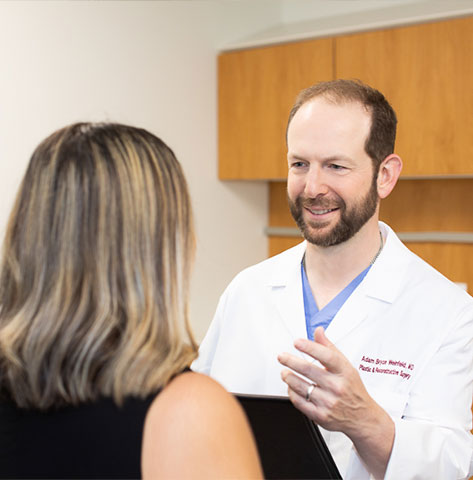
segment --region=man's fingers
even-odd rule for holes
[[[281,376],[284,382],[296,393],[300,396],[304,398],[306,397],[307,391],[311,383],[306,381],[289,370],[284,370],[281,372]]]
[[[321,342],[308,340],[309,339],[297,339],[294,343],[295,347],[300,351],[319,361],[326,369],[334,373],[340,373],[346,361],[345,357],[341,353],[328,339],[325,335],[322,328],[320,330],[316,328],[316,340],[320,338]]]
[[[313,417],[315,414],[316,397],[317,397],[316,387],[311,387],[312,383],[305,381],[288,370],[285,370],[280,373],[282,378],[288,386],[288,394],[293,404],[307,415]],[[309,392],[310,394],[309,400],[307,397]]]
[[[310,363],[305,360],[287,353],[283,353],[278,355],[278,359],[281,364],[287,367],[310,380],[318,384],[324,384],[324,379],[325,371],[312,363]]]

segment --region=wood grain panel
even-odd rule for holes
[[[418,255],[452,281],[467,283],[469,293],[473,294],[473,245],[469,244],[427,243],[405,243],[408,248]]]
[[[287,198],[286,182],[269,182],[269,209],[268,222],[269,226],[280,227],[295,227],[296,225],[290,213]]]
[[[224,53],[218,57],[219,145],[219,179],[284,179],[287,174],[285,132],[288,115],[296,96],[300,90],[322,80],[327,80],[333,78],[333,39],[319,39],[289,44]]]
[[[473,179],[462,179],[444,180],[400,180],[389,197],[381,201],[380,218],[387,223],[395,230],[399,232],[432,231],[473,232]]]
[[[293,237],[273,236],[268,238],[268,257],[271,257],[284,251],[294,246],[303,241],[303,238]]]
[[[358,78],[382,91],[396,110],[398,117],[398,137],[396,150],[404,160],[403,175],[469,174],[473,173],[473,117],[472,113],[473,97],[473,56],[471,52],[473,41],[473,17],[336,37],[335,72],[336,77]]]

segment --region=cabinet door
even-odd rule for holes
[[[335,75],[340,78],[358,78],[382,91],[393,106],[398,116],[398,134],[396,150],[404,160],[403,175],[416,176],[424,175],[473,174],[473,17],[344,36],[336,38]]]
[[[282,45],[232,52],[223,53],[218,57],[219,141],[219,179],[285,179],[287,174],[285,132],[288,115],[296,96],[300,90],[322,80],[330,80],[333,76],[333,64],[332,57],[333,39],[319,39]]]

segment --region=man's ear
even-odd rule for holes
[[[402,168],[402,161],[400,157],[395,154],[391,154],[384,159],[379,167],[379,171],[377,181],[377,189],[379,197],[382,199],[386,198],[391,192],[396,184],[401,172]]]

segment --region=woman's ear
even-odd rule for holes
[[[402,161],[400,157],[395,154],[391,154],[384,159],[379,167],[379,171],[377,181],[377,189],[379,197],[382,199],[386,198],[391,192],[396,184],[401,172],[402,168]]]

